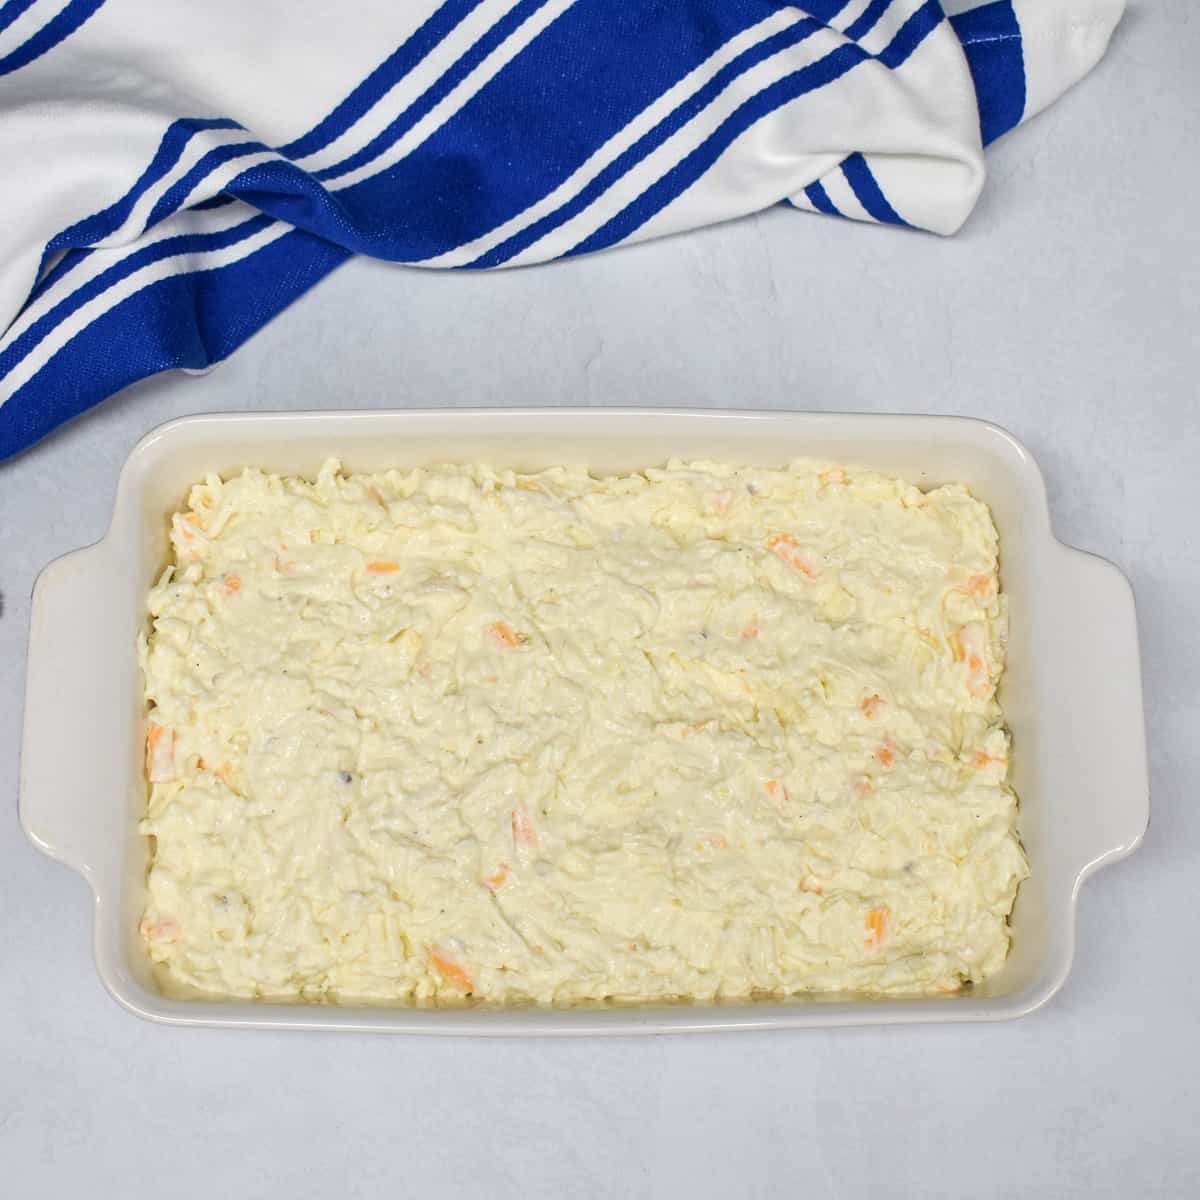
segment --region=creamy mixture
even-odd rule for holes
[[[171,522],[174,559],[149,597],[154,628],[140,647],[149,711],[147,758],[152,859],[142,937],[166,987],[216,996],[371,1002],[554,1004],[724,998],[838,991],[902,994],[950,992],[997,971],[1009,950],[1008,916],[1027,866],[1015,831],[1016,799],[1006,783],[1009,740],[993,693],[1004,663],[1005,599],[998,589],[996,533],[988,509],[957,484],[925,492],[879,473],[802,462],[782,471],[688,462],[615,478],[564,468],[529,475],[466,465],[350,476],[330,461],[314,482],[248,470],[231,481],[208,478]]]

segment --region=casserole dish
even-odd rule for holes
[[[1148,825],[1148,784],[1135,616],[1130,586],[1114,565],[1058,543],[1051,531],[1043,481],[1029,453],[1005,431],[986,423],[958,418],[750,412],[561,409],[211,415],[174,421],[149,434],[132,452],[121,474],[112,525],[103,541],[53,562],[37,580],[32,611],[20,799],[21,823],[38,848],[82,873],[95,891],[95,957],[102,980],[118,1001],[141,1016],[172,1023],[478,1034],[626,1033],[1005,1018],[1029,1012],[1054,995],[1070,970],[1079,886],[1092,871],[1134,850]],[[159,992],[138,937],[149,845],[136,828],[147,798],[142,758],[146,722],[134,641],[146,625],[146,596],[168,556],[167,520],[197,479],[254,465],[273,472],[313,474],[328,455],[338,455],[351,472],[444,461],[477,462],[529,470],[580,462],[600,472],[634,470],[677,457],[773,467],[804,456],[876,468],[925,487],[961,479],[991,508],[1001,539],[1001,571],[1010,606],[1009,665],[999,694],[1014,741],[1011,781],[1021,801],[1020,831],[1033,873],[1021,888],[1012,920],[1013,951],[1000,973],[957,996],[909,999],[830,997],[739,1004],[555,1009],[341,1007],[175,998]]]

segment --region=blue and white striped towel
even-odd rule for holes
[[[422,0],[253,0],[3,0],[0,14],[0,460],[21,450],[63,422],[140,378],[170,368],[200,368],[224,358],[302,292],[354,253],[429,267],[502,267],[584,253],[751,213],[774,204],[950,234],[966,220],[983,183],[982,146],[1049,103],[1091,68],[1103,53],[1125,0]]]

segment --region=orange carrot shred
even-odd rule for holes
[[[515,631],[507,624],[503,622],[496,622],[487,627],[486,633],[496,646],[506,649],[515,649],[528,641],[528,636]]]
[[[150,721],[148,725],[146,744],[146,774],[152,783],[168,777],[173,765],[174,741],[174,732],[170,728]]]
[[[367,563],[366,571],[376,574],[386,574],[393,573],[399,570],[399,564],[390,560],[375,560]]]
[[[866,938],[868,944],[874,946],[880,946],[887,937],[890,913],[887,907],[871,907],[867,912],[865,920]]]
[[[444,980],[461,988],[465,991],[470,992],[474,989],[474,982],[466,970],[456,961],[434,948],[429,950],[429,960],[432,966]]]
[[[978,769],[984,768],[990,764],[1007,765],[1007,759],[1002,756],[992,756],[981,750],[976,750],[972,756],[971,761],[972,766]]]
[[[785,564],[812,579],[819,575],[819,569],[812,555],[803,549],[792,535],[784,533],[774,535],[768,539],[767,545]]]

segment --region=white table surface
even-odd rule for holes
[[[343,268],[206,378],[165,377],[133,389],[0,470],[0,788],[8,799],[0,837],[0,1192],[10,1197],[126,1196],[143,1187],[178,1200],[192,1197],[541,1196],[569,1197],[1200,1196],[1198,914],[1200,663],[1196,633],[1200,499],[1199,302],[1200,21],[1190,0],[1163,0],[1132,11],[1098,74],[1052,110],[993,149],[989,189],[963,234],[949,241],[778,210],[718,229],[570,263],[489,276],[421,273],[360,261]],[[1116,560],[1133,578],[1139,600],[1153,772],[1153,824],[1142,851],[1086,885],[1075,969],[1061,996],[1036,1015],[1009,1025],[576,1041],[483,1041],[177,1030],[139,1022],[106,996],[90,963],[90,897],[82,880],[36,853],[18,830],[15,801],[29,590],[47,560],[103,534],[121,461],[142,433],[168,417],[207,409],[563,403],[931,411],[980,415],[1009,426],[1041,459],[1060,536]]]

